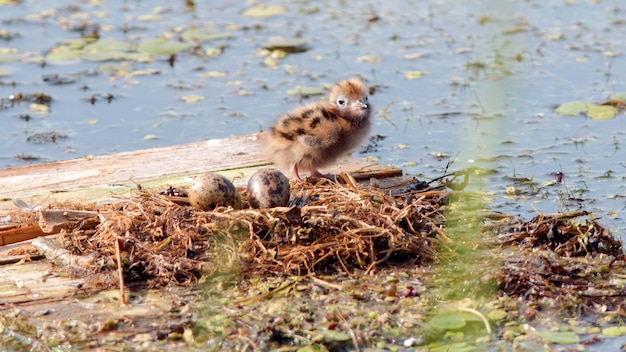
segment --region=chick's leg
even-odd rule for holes
[[[291,174],[298,180],[302,180],[301,179],[298,172],[298,167],[297,163],[293,163],[290,167]]]

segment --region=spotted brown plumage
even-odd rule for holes
[[[269,156],[278,167],[285,170],[289,169],[294,178],[300,179],[300,171],[308,171],[313,176],[321,176],[318,169],[333,163],[340,157],[345,155],[354,150],[367,136],[371,127],[370,117],[371,109],[368,99],[366,85],[358,78],[354,77],[337,83],[330,93],[328,101],[310,103],[296,108],[279,118],[266,136],[266,150]]]

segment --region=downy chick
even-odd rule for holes
[[[311,103],[294,109],[285,115],[281,116],[270,130],[266,138],[266,149],[274,163],[284,170],[289,169],[291,173],[296,179],[300,179],[300,171],[309,171],[315,178],[323,175],[317,170],[334,162],[340,157],[345,155],[354,150],[368,136],[371,126],[370,118],[371,108],[368,99],[366,85],[356,77],[338,82],[330,93],[328,101]]]

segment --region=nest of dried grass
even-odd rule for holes
[[[292,206],[287,208],[235,210],[221,207],[211,211],[198,211],[189,206],[174,202],[171,197],[144,191],[136,197],[119,203],[104,206],[99,209],[101,223],[93,230],[76,230],[62,233],[59,239],[63,247],[80,254],[97,253],[98,270],[113,270],[115,266],[115,241],[120,241],[125,283],[150,287],[194,283],[205,272],[237,272],[249,275],[275,275],[343,271],[351,274],[356,270],[371,271],[391,260],[419,262],[436,258],[436,253],[432,244],[445,218],[440,211],[448,193],[439,191],[407,193],[400,197],[392,197],[377,189],[359,189],[325,180],[314,184],[307,181],[292,183]]]
[[[499,231],[499,239],[503,245],[516,253],[508,256],[498,274],[500,292],[504,295],[522,298],[536,305],[549,300],[552,306],[577,313],[615,311],[626,314],[626,287],[622,284],[625,261],[623,244],[614,238],[610,231],[603,226],[586,211],[575,211],[556,215],[539,215],[527,222],[516,219],[509,221]]]

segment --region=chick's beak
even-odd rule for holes
[[[359,108],[365,110],[369,108],[369,106],[368,102],[363,99],[359,99],[354,103],[356,108]]]

